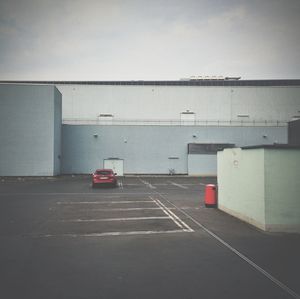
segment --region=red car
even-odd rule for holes
[[[111,185],[114,187],[118,186],[117,185],[117,180],[116,175],[113,171],[112,169],[97,169],[92,175],[92,187],[95,187],[101,185]]]

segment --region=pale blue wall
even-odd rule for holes
[[[0,176],[22,176],[51,175],[56,174],[59,167],[59,163],[54,163],[54,153],[59,153],[59,136],[60,124],[54,126],[55,120],[60,121],[59,115],[61,107],[61,96],[54,86],[50,86],[11,84],[0,84]]]
[[[110,126],[76,125],[63,125],[63,138],[62,147],[63,145],[62,173],[91,173],[95,168],[103,166],[103,160],[110,157],[115,157],[124,159],[124,174],[135,173],[164,174],[168,173],[170,168],[174,168],[177,173],[188,174],[187,147],[187,143],[232,143],[240,146],[262,144],[271,144],[275,142],[283,143],[287,142],[287,127],[221,127],[153,126]],[[180,159],[169,159],[169,157],[177,157]],[[97,139],[92,135],[98,134]],[[262,137],[267,134],[267,138]],[[197,136],[195,139],[193,135]]]
[[[56,175],[60,174],[61,170],[61,157],[62,153],[61,152],[62,124],[62,103],[61,94],[56,87],[54,90],[54,149],[53,153],[54,165],[54,173],[52,174]]]
[[[137,126],[61,125],[61,94],[54,86],[40,85],[0,84],[0,176],[13,175],[52,175],[59,174],[61,169],[63,173],[89,173],[97,167],[102,167],[103,160],[110,157],[116,157],[124,159],[124,173],[152,173],[165,174],[172,168],[178,173],[184,174],[188,173],[188,166],[187,143],[232,143],[238,146],[279,143],[287,143],[287,127],[250,127],[168,126]],[[120,101],[117,105],[118,109],[129,110],[129,106]],[[163,113],[168,111],[151,102],[152,108]],[[72,111],[73,104],[68,102],[68,98],[64,98],[65,105]],[[189,165],[196,171],[197,165]],[[218,94],[222,95],[222,89],[218,89]],[[180,89],[183,96],[186,89]],[[82,105],[88,106],[84,99]],[[98,139],[92,136],[98,133]],[[146,110],[141,105],[140,111]],[[179,159],[168,159],[175,156]],[[144,98],[138,100],[144,103]],[[293,96],[291,101],[296,103]],[[89,94],[83,95],[86,99]],[[151,89],[149,93],[156,92]],[[88,110],[93,108],[89,105]],[[222,110],[223,105],[218,108]],[[182,107],[177,111],[182,111]]]
[[[300,177],[300,149],[265,149],[265,195],[266,217],[266,229],[271,231],[300,232],[300,197],[299,199],[300,189],[299,179]]]
[[[84,119],[97,120],[98,114],[113,114],[115,119],[132,119],[143,120],[147,119],[170,120],[180,120],[180,113],[187,110],[193,111],[196,115],[196,119],[201,120],[225,120],[230,121],[240,120],[239,115],[248,115],[250,117],[242,120],[271,121],[289,121],[297,114],[300,107],[300,86],[283,86],[279,87],[271,86],[183,86],[164,86],[154,85],[150,86],[140,85],[98,85],[88,84],[84,85],[74,84],[56,84],[63,96],[63,119]]]
[[[215,154],[189,154],[188,157],[188,175],[195,176],[199,175],[204,176],[216,176],[217,174],[217,155]]]
[[[265,204],[265,186],[264,149],[243,150],[239,147],[234,149],[226,149],[218,153],[218,208],[242,220],[250,223],[264,230],[266,229]]]
[[[218,154],[218,208],[234,216],[250,223],[266,231],[283,232],[300,232],[300,202],[299,198],[300,190],[299,180],[300,168],[300,149],[266,149],[262,148],[248,149],[234,148],[236,149],[226,149]]]

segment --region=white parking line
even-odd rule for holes
[[[49,238],[52,237],[97,237],[116,236],[136,235],[141,235],[160,234],[168,234],[177,233],[188,232],[188,230],[183,229],[185,230],[179,229],[181,230],[176,230],[156,231],[140,231],[120,232],[110,232],[100,233],[80,234],[55,234],[51,234],[39,235],[39,237]]]
[[[184,227],[177,221],[175,220],[177,219],[175,219],[162,207],[157,203],[158,207],[159,205],[160,207],[165,214],[168,215],[168,216],[176,225],[182,229],[184,229]]]
[[[148,208],[116,208],[100,209],[93,209],[93,211],[129,211],[146,210],[159,210],[162,208],[158,208],[154,207],[152,208],[148,207],[150,208],[146,207]]]
[[[80,218],[74,219],[62,219],[57,221],[61,223],[68,223],[72,224],[79,223],[104,223],[115,222],[146,221],[172,221],[181,229],[167,230],[162,230],[154,231],[156,230],[142,231],[124,231],[96,233],[70,233],[54,234],[40,235],[43,237],[94,237],[139,235],[162,234],[166,234],[184,232],[192,232],[194,231],[158,199],[154,199],[148,195],[148,197],[143,200],[115,200],[97,201],[93,200],[87,201],[57,201],[56,204],[62,206],[78,206],[82,209],[90,209],[93,205],[97,205],[97,209],[93,208],[93,211],[98,211],[109,212],[118,211],[122,212],[127,211],[134,211],[157,210],[161,211],[166,215],[158,216],[149,216],[133,217],[99,218],[90,218],[84,219]],[[128,204],[136,204],[138,203],[146,204],[147,202],[155,205],[152,207],[128,207]],[[117,205],[114,207],[109,207],[105,208],[102,204],[110,204]],[[154,187],[150,184],[145,182],[149,188]],[[127,204],[123,208],[119,206],[117,206],[122,204]]]
[[[121,189],[125,189],[123,187],[123,182],[121,181],[120,180],[118,184]]]
[[[85,192],[79,193],[81,192],[75,193],[56,193],[52,192],[48,193],[37,192],[35,193],[0,193],[0,196],[16,196],[20,195],[25,196],[44,196],[68,195],[78,195],[83,196],[81,195],[90,196],[98,196],[110,198],[116,197],[120,197],[124,195],[150,195],[154,193],[148,192],[126,192],[128,193],[122,192],[102,193],[95,192],[83,193]],[[101,192],[103,190],[102,188]]]
[[[132,200],[134,201],[104,201],[100,202],[98,201],[82,202],[56,202],[56,204],[61,205],[70,205],[93,204],[120,204],[125,203],[123,204],[136,203],[153,203],[153,201],[146,200],[144,201],[136,201]]]
[[[149,197],[155,201],[157,205],[161,207],[164,212],[165,213],[174,221],[176,225],[183,229],[184,229],[184,227],[190,232],[194,232],[194,230],[192,229],[183,221],[168,208],[160,201],[158,199],[154,199],[151,197]]]
[[[167,181],[173,185],[183,189],[188,189],[188,187],[182,185],[171,181]]]
[[[138,217],[120,218],[113,218],[95,219],[76,219],[64,220],[60,220],[60,222],[101,222],[120,221],[129,221],[148,220],[157,220],[166,219],[170,219],[170,217],[163,216],[160,216],[156,217]]]
[[[139,180],[150,188],[152,189],[156,189],[156,187],[151,184],[150,183],[139,178]]]
[[[300,295],[295,292],[286,285],[277,279],[250,259],[248,258],[217,235],[203,225],[192,217],[192,216],[187,213],[170,201],[164,196],[158,192],[156,192],[159,196],[180,211],[185,215],[199,227],[223,245],[233,253],[243,260],[263,275],[271,281],[280,288],[292,296],[293,298],[300,299]]]

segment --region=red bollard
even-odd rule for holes
[[[217,206],[217,202],[216,187],[214,184],[207,184],[205,188],[205,206],[208,207],[215,207]]]

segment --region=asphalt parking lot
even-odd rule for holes
[[[118,188],[92,188],[90,178],[82,176],[46,179],[0,180],[0,298],[73,298],[235,298],[300,298],[300,234],[279,234],[262,232],[216,209],[205,208],[203,201],[205,184],[217,182],[214,178],[174,177],[127,177],[120,179]]]

